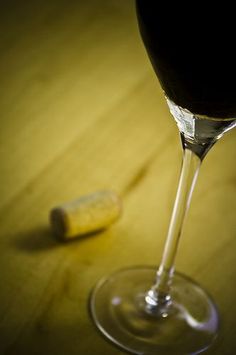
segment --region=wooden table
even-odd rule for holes
[[[91,289],[102,276],[124,267],[137,264],[157,265],[160,259],[176,189],[181,159],[181,151],[176,126],[169,113],[160,88],[143,47],[137,28],[133,1],[121,0],[56,1],[37,0],[15,1],[1,3],[0,68],[1,72],[0,117],[0,196],[0,354],[11,355],[52,354],[56,355],[77,354],[115,355],[124,353],[104,339],[96,330],[87,312],[87,301]],[[231,131],[218,143],[205,159],[185,226],[177,260],[177,269],[196,279],[213,295],[220,311],[222,322],[219,339],[210,353],[222,355],[235,353],[236,310],[235,293],[236,267],[236,223],[235,219],[236,199],[235,131]],[[55,239],[48,222],[49,211],[53,206],[101,189],[114,189],[122,196],[124,208],[123,217],[105,232],[69,243],[60,243]]]

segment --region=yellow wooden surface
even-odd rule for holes
[[[0,354],[10,355],[53,354],[57,355],[72,354],[118,355],[123,353],[104,339],[96,330],[87,312],[87,302],[90,291],[100,277],[125,266],[139,264],[155,265],[159,262],[173,202],[181,159],[181,150],[176,127],[168,111],[161,91],[141,42],[137,28],[133,1],[121,0],[54,1],[38,0],[15,1],[1,2],[0,19],[0,220]],[[221,315],[221,331],[218,341],[209,353],[222,355],[235,353],[236,309],[235,295],[236,265],[236,227],[235,216],[236,200],[235,131],[230,131],[211,151],[203,164],[177,257],[177,269],[196,279],[213,295]],[[116,190],[123,197],[124,211],[122,218],[108,230],[95,236],[65,244],[57,242],[49,228],[48,213],[54,205],[103,188]]]

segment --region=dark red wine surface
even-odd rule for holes
[[[236,117],[236,58],[234,53],[235,39],[235,27],[233,19],[233,9],[228,8],[224,9],[223,4],[217,8],[206,9],[189,2],[189,8],[172,8],[170,2],[166,2],[166,6],[157,6],[158,1],[146,0],[137,0],[136,4],[139,26],[143,41],[155,71],[162,87],[168,97],[177,104],[193,113],[222,118]]]

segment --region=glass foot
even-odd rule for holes
[[[182,354],[197,354],[202,352],[210,346],[216,337],[218,330],[219,322],[218,313],[214,304],[208,294],[203,290],[192,280],[178,273],[174,275],[173,283],[171,291],[172,302],[167,312],[157,312],[151,313],[146,309],[145,302],[146,293],[154,283],[156,272],[156,268],[148,267],[136,267],[134,268],[124,269],[110,276],[101,280],[94,289],[91,295],[90,302],[90,308],[93,319],[95,323],[102,333],[114,343],[124,349],[134,354]]]

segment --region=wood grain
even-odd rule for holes
[[[1,15],[0,62],[1,91],[0,96],[1,123],[0,136],[0,320],[0,354],[8,355],[23,354],[106,354],[124,354],[106,340],[96,331],[87,311],[89,293],[97,280],[104,275],[125,266],[137,264],[159,264],[176,188],[181,159],[181,150],[175,125],[167,109],[162,92],[152,70],[138,34],[133,1],[98,0],[78,1],[29,1],[19,2],[15,0],[2,5]],[[232,355],[235,348],[235,291],[236,265],[235,261],[236,235],[235,211],[236,201],[235,132],[229,132],[214,148],[204,162],[184,231],[177,260],[177,268],[195,278],[213,295],[221,313],[222,323],[219,339],[210,353]],[[65,244],[57,242],[49,228],[48,215],[51,208],[60,203],[103,188],[114,189],[121,195],[124,203],[124,212],[121,220],[105,232]]]

